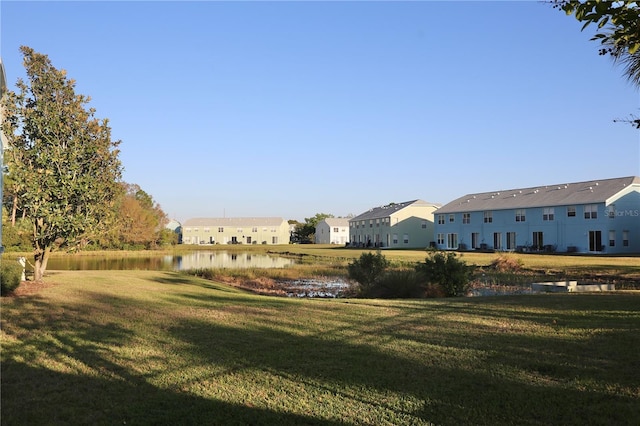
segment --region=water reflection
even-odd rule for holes
[[[191,253],[176,255],[115,258],[111,257],[89,256],[67,256],[49,259],[48,270],[157,270],[161,271],[184,270],[195,268],[281,268],[295,264],[294,260],[285,258],[253,253],[230,253],[223,251],[200,251]]]

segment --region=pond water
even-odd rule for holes
[[[48,270],[148,270],[177,271],[198,268],[282,268],[295,264],[295,260],[281,257],[249,253],[231,253],[224,251],[200,251],[177,255],[128,257],[70,256],[51,258],[48,264]]]

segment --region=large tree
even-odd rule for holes
[[[28,81],[17,80],[17,92],[10,91],[5,99],[5,120],[2,125],[9,141],[8,164],[13,180],[21,183],[14,188],[16,201],[32,227],[32,241],[34,252],[34,273],[36,281],[42,279],[51,252],[66,247],[73,247],[100,234],[115,210],[113,202],[119,192],[122,167],[118,157],[118,141],[111,141],[111,130],[106,119],[97,119],[93,108],[86,108],[91,98],[75,93],[75,81],[67,78],[66,71],[55,69],[47,55],[38,53],[26,46],[21,46]]]
[[[158,203],[154,201],[153,197],[143,190],[137,184],[124,184],[124,195],[120,202],[117,222],[118,224],[117,229],[121,246],[144,246],[151,249],[161,243],[168,219]]]

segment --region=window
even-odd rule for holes
[[[593,204],[589,205],[585,205],[584,208],[584,218],[587,219],[597,219],[597,206],[596,204]]]
[[[422,229],[426,229],[427,227],[427,223],[426,221],[422,221],[421,226]]]
[[[614,247],[615,245],[615,230],[610,230],[609,233],[609,245],[610,247]]]
[[[574,206],[568,206],[567,209],[567,217],[575,217],[576,215],[576,207]]]
[[[409,236],[408,234],[404,234],[403,237],[403,242],[404,244],[408,244],[409,242]]]
[[[624,247],[628,247],[629,245],[629,231],[625,230],[624,229],[622,233],[623,245]]]
[[[273,236],[272,239],[272,244],[278,244],[278,238],[277,236]]]
[[[455,220],[455,215],[453,214],[449,214],[449,217],[448,218],[450,223],[453,223]]]
[[[439,245],[443,245],[444,243],[444,234],[442,233],[438,233],[437,236],[437,244]]]
[[[509,250],[514,250],[516,247],[516,233],[514,232],[507,232],[506,237],[506,249]]]
[[[464,224],[470,224],[470,213],[463,213],[462,222]]]
[[[438,217],[438,224],[444,224],[445,222],[444,214],[439,214]]]
[[[252,232],[258,232],[258,228],[257,227],[253,227],[252,230]]]
[[[243,231],[243,229],[241,228],[237,228],[237,232],[240,233],[244,232]]]
[[[204,228],[204,232],[210,232],[210,228],[206,227]]]
[[[398,244],[398,236],[397,234],[393,234],[393,244]]]
[[[369,220],[369,225],[371,229],[373,226],[373,220]]]
[[[335,233],[339,232],[339,228],[338,227],[334,227],[333,230],[333,232],[337,232]]]
[[[515,221],[518,222],[525,222],[525,209],[516,209],[515,214]]]
[[[484,214],[484,223],[492,223],[492,211],[485,211]]]
[[[219,233],[224,232],[224,228],[222,227],[218,227],[218,231]]]
[[[543,211],[543,221],[553,221],[554,219],[554,208],[544,208]]]
[[[447,234],[447,248],[450,249],[457,249],[458,247],[458,235],[455,233],[451,233]]]

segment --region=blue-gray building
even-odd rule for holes
[[[627,177],[496,191],[465,195],[445,205],[435,212],[435,239],[437,248],[451,250],[480,250],[484,249],[512,251],[546,251],[625,254],[640,253],[640,176]]]

